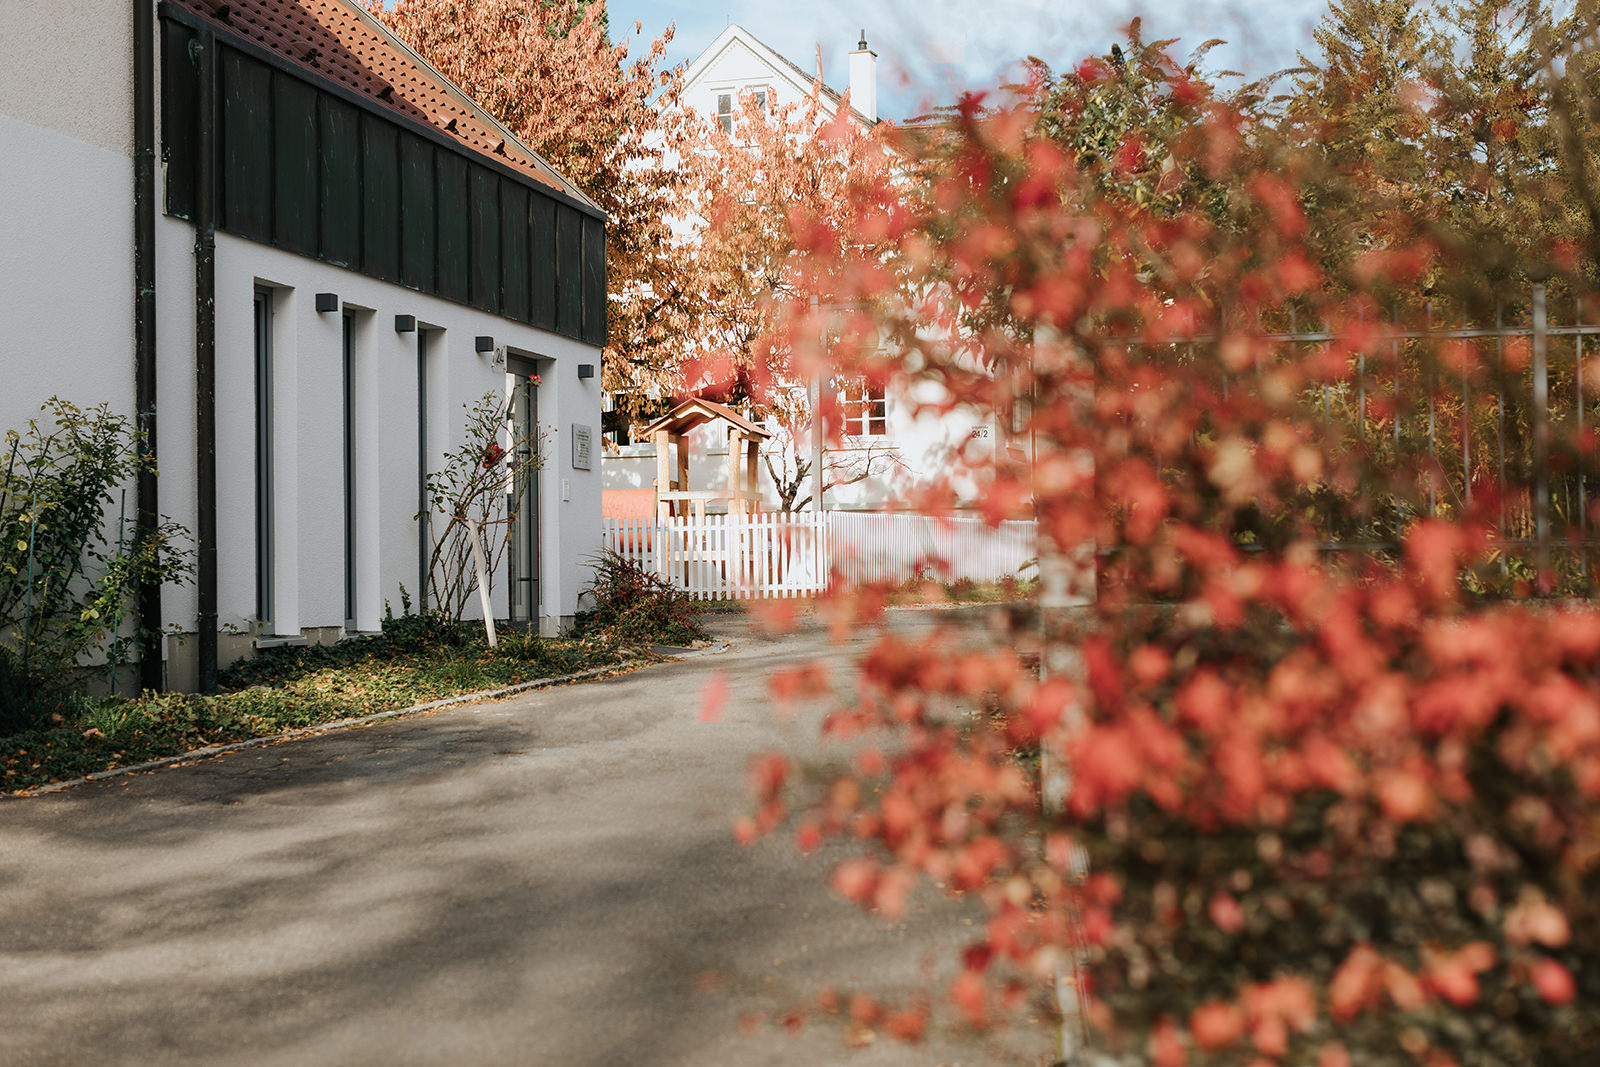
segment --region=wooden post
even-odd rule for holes
[[[667,527],[671,512],[670,502],[662,496],[672,490],[670,471],[670,437],[667,430],[656,430],[652,437],[656,452],[657,468],[656,484],[657,500],[655,527],[651,535],[655,574],[663,578],[667,577],[668,533]]]
[[[756,438],[752,437],[746,441],[746,475],[747,489],[751,494],[749,511],[752,515],[759,512],[760,499],[758,462],[759,442]]]
[[[676,465],[677,477],[674,489],[680,492],[687,492],[690,488],[688,446],[683,434],[674,434],[671,439],[676,450]],[[688,501],[682,501],[683,505],[676,509],[678,514],[683,515],[689,514]]]
[[[663,498],[663,494],[670,492],[672,488],[670,460],[670,436],[666,430],[658,430],[653,434],[657,463],[656,489],[657,493],[657,519],[664,519],[670,515],[670,502]]]
[[[497,646],[497,638],[493,615],[489,586],[489,578],[478,523],[469,517],[465,520],[472,543],[474,563],[480,602],[483,614],[488,647],[494,650]]]
[[[730,427],[728,441],[729,514],[743,514],[746,510],[742,490],[740,464],[740,454],[743,441],[743,434]]]

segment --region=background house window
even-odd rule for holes
[[[605,396],[601,418],[602,436],[612,444],[619,447],[628,445],[633,442],[631,436],[632,422],[631,414],[625,405],[625,393],[612,393]]]
[[[717,111],[719,123],[724,133],[732,134],[735,117],[735,94],[731,92],[717,94]],[[765,88],[751,91],[757,108],[761,112],[767,111],[768,99],[768,92]]]
[[[878,436],[887,434],[887,408],[885,392],[882,386],[869,385],[848,387],[841,399],[843,414],[843,433],[848,436]]]

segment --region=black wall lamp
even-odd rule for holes
[[[584,363],[578,365],[578,377],[580,380],[593,378],[595,373],[595,368],[593,364]]]
[[[315,298],[315,309],[317,313],[339,312],[340,308],[340,301],[338,295],[334,293],[316,293]]]
[[[481,353],[492,352],[495,347],[493,336],[480,335],[475,338],[475,351]]]
[[[406,333],[415,332],[417,325],[415,316],[411,315],[397,315],[395,317],[395,331],[398,333]]]

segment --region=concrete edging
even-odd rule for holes
[[[537,679],[498,689],[463,694],[409,707],[393,709],[224,744],[210,746],[135,764],[94,772],[78,778],[36,786],[28,789],[0,794],[0,799],[23,799],[62,791],[89,783],[251,748],[369,724],[397,717],[444,709],[453,706],[504,698],[524,692],[619,672],[623,670],[726,652],[732,647],[728,642],[719,642],[702,649],[689,650],[669,657],[636,658],[563,676]]]

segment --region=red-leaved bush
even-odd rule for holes
[[[1058,976],[1077,980],[1092,1045],[1120,1062],[1159,1064],[1589,1064],[1600,1045],[1600,618],[1588,601],[1531,596],[1591,589],[1580,505],[1539,505],[1539,489],[1585,502],[1595,443],[1571,418],[1549,419],[1529,396],[1537,361],[1526,330],[1489,339],[1437,333],[1438,324],[1531,324],[1534,279],[1568,309],[1590,296],[1583,278],[1531,246],[1525,277],[1490,277],[1475,264],[1472,244],[1363,191],[1371,175],[1338,169],[1306,139],[1267,129],[1241,100],[1224,100],[1154,48],[1087,65],[989,104],[977,99],[895,141],[893,165],[854,194],[856,243],[801,242],[787,268],[796,276],[785,345],[800,352],[831,325],[840,372],[991,414],[1006,440],[963,457],[985,486],[988,518],[1036,517],[1042,558],[1038,611],[992,642],[951,627],[912,644],[885,630],[859,664],[859,699],[830,713],[826,730],[864,745],[849,774],[816,795],[796,795],[785,757],[767,756],[750,774],[761,807],[745,835],[794,819],[804,849],[841,835],[865,845],[832,876],[836,891],[894,917],[924,880],[982,898],[989,920],[941,1002],[978,1026],[1026,1004],[1058,1005]],[[1592,425],[1569,346],[1549,386]],[[879,598],[840,589],[821,609],[864,623]],[[780,698],[823,692],[792,671],[773,683]],[[914,1039],[927,1015],[907,1005],[889,1029]],[[1107,116],[1141,116],[1138,142]],[[1555,523],[1543,546],[1520,541]]]

